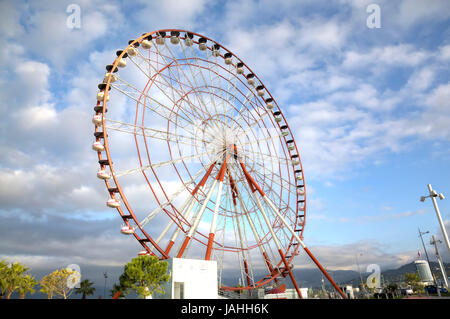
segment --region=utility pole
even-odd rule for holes
[[[436,240],[434,236],[433,234],[432,239],[430,242],[431,245],[434,245],[435,249],[435,253],[441,270],[444,280],[445,285],[447,289],[449,289],[449,285],[448,280],[444,266],[440,255],[438,250],[437,243],[442,243],[442,241],[440,240]],[[438,286],[437,289],[439,289]]]

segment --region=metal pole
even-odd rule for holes
[[[369,296],[366,290],[363,282],[362,275],[358,259],[358,254],[355,255],[359,274],[360,276],[361,285],[361,289],[364,291],[364,295],[369,299]]]
[[[108,276],[107,277],[107,272],[104,272],[105,283],[104,288],[104,292],[103,299],[105,299],[106,295],[106,284]]]
[[[425,234],[429,233],[429,231],[423,232],[420,231],[420,228],[418,228],[419,234],[420,237],[422,242],[426,257],[428,263],[430,266],[430,263],[426,248],[424,243],[422,235]]]
[[[445,226],[441,217],[441,216],[437,203],[435,196],[436,197],[437,195],[435,191],[434,192],[430,184],[428,184],[428,188],[436,213],[441,229],[441,230],[443,234],[444,240],[446,244],[449,251],[450,253],[450,243],[449,238],[446,231]]]
[[[433,273],[431,265],[427,252],[423,239],[422,235],[425,234],[429,233],[429,231],[423,232],[420,231],[420,227],[419,229],[418,227],[419,235],[421,239],[426,256],[428,264],[433,280],[434,283],[436,287],[437,291],[438,289],[438,294],[440,297],[440,291],[439,291],[436,279]]]
[[[436,256],[442,273],[445,285],[448,290],[449,286],[447,275],[440,255],[438,250],[437,243],[437,242],[441,242],[443,241],[437,240],[435,238],[433,234],[431,244],[434,245],[435,249]]]

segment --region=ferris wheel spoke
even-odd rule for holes
[[[263,229],[261,224],[261,227],[256,227],[253,220],[251,219],[249,211],[246,206],[242,197],[242,193],[238,189],[236,184],[236,196],[241,207],[244,212],[244,215],[252,231],[255,240],[260,250],[262,259],[268,270],[269,274],[273,275],[274,269],[270,259],[269,258],[261,237],[258,233],[257,229]],[[241,186],[243,185],[244,189],[247,189],[247,186],[244,182]]]
[[[186,92],[181,92],[175,88],[172,84],[167,81],[175,79],[168,77],[162,72],[158,70],[150,63],[151,68],[155,71],[156,75],[153,82],[158,89],[170,100],[175,104],[173,105],[179,105],[175,100],[175,93],[177,94],[180,100],[185,100]],[[161,88],[158,84],[162,85],[171,90],[172,94],[172,98],[165,94],[165,90]],[[133,62],[146,76],[150,78],[140,66],[132,59]],[[171,73],[171,63],[176,62],[176,60],[166,65],[167,66],[166,70],[169,70],[169,73]],[[175,80],[180,86],[181,89],[183,83],[179,80]],[[185,115],[190,118],[183,108],[180,108]],[[141,58],[145,59],[140,52],[137,56]],[[195,113],[191,113],[191,116],[194,116],[200,119]],[[191,105],[195,105],[187,99],[187,103]],[[158,77],[164,80],[162,82],[157,80]]]
[[[139,172],[142,172],[148,169],[153,169],[169,165],[171,165],[188,160],[199,158],[203,156],[205,156],[209,154],[209,152],[204,152],[202,153],[186,156],[179,158],[161,162],[156,163],[143,166],[136,168],[131,169],[122,171],[115,173],[114,174],[115,177],[119,177]]]
[[[128,123],[107,118],[104,120],[109,123],[105,127],[109,129],[126,133],[135,135],[134,134],[156,139],[166,141],[192,146],[199,146],[198,142],[209,143],[205,140],[199,140],[198,138],[192,137],[187,136],[179,134],[175,134],[168,131],[164,131],[151,128]]]
[[[159,206],[154,210],[139,223],[143,227],[153,218],[167,207],[167,206],[172,205],[173,202],[182,192],[187,190],[189,185],[195,182],[195,181],[205,169],[205,167],[202,167],[194,176],[192,179],[185,183],[180,187],[177,190],[167,201]]]
[[[233,206],[234,210],[233,222],[234,220],[236,224],[236,228],[238,235],[238,239],[236,235],[236,242],[237,240],[236,247],[240,242],[240,247],[241,251],[244,271],[243,274],[245,274],[245,278],[248,286],[251,286],[251,281],[249,273],[249,270],[247,262],[249,253],[246,254],[246,251],[244,247],[245,244],[248,248],[248,243],[246,239],[247,238],[243,236],[243,231],[245,234],[245,230],[244,221],[242,221],[242,225],[241,227],[240,217],[237,211],[237,207],[236,198],[233,198],[234,204]],[[243,281],[244,279],[244,275],[242,279]],[[242,269],[241,272],[242,274]]]
[[[173,59],[171,63],[174,63],[178,66],[177,71],[181,69],[186,80],[188,80],[188,82],[190,82],[188,77],[186,76],[179,63],[178,60],[173,54],[169,47],[168,47],[166,43],[165,46],[166,48],[172,56],[172,60]],[[197,98],[204,107],[206,112],[211,115],[208,111],[208,109],[202,98],[201,98],[196,90],[193,91]],[[178,80],[177,80],[180,84],[181,87],[181,80],[178,73]],[[166,63],[168,63],[164,55],[161,55]],[[160,52],[159,49],[160,48],[157,48],[158,52]],[[171,68],[169,68],[169,73],[171,70]]]
[[[165,45],[171,56],[174,62],[177,64],[178,68],[177,67],[178,75],[178,80],[180,84],[180,86],[182,82],[180,76],[180,71],[182,73],[184,78],[189,82],[189,85],[185,84],[183,85],[189,86],[193,91],[196,96],[197,99],[204,108],[207,113],[208,113],[210,117],[212,113],[208,112],[208,109],[204,100],[201,96],[195,89],[196,86],[197,87],[199,87],[195,76],[193,72],[191,72],[191,75],[196,83],[195,82],[195,88],[194,86],[190,79],[186,74],[180,64],[178,60],[168,46],[165,43]],[[183,44],[179,44],[182,46],[183,50],[184,56],[187,59],[184,48],[183,47]],[[191,66],[189,65],[190,71],[191,70]]]
[[[191,46],[191,48],[192,55],[197,64],[197,65],[202,81],[203,79],[204,86],[208,88],[211,103],[214,108],[215,114],[217,114],[219,113],[216,104],[209,86],[208,82],[207,82],[203,72],[203,68],[201,66],[200,68],[199,59],[195,53],[195,52]],[[194,72],[192,72],[192,68],[190,68],[191,72],[191,73],[194,77]]]
[[[267,161],[273,161],[273,162],[278,164],[284,162],[288,165],[291,164],[291,165],[295,162],[290,159],[273,155],[260,152],[252,150],[253,151],[247,152],[244,150],[245,151],[239,154],[243,154],[243,157],[245,157],[249,159],[254,161],[259,158],[264,159],[265,163]]]
[[[258,178],[263,179],[267,177],[266,175],[271,175],[272,177],[271,181],[275,184],[287,191],[288,191],[289,193],[290,189],[289,187],[293,188],[297,188],[295,184],[285,179],[276,173],[272,171],[270,172],[266,172],[264,175],[263,173],[256,170],[251,170],[250,173],[252,174],[256,174]],[[283,182],[289,186],[283,185],[282,181]],[[281,182],[279,181],[277,180],[281,180]]]
[[[122,83],[122,85],[116,84],[111,84],[111,87],[115,89],[140,104],[154,112],[160,116],[176,124],[177,124],[170,116],[173,112],[171,108],[157,100],[149,96],[145,93],[141,91],[128,82],[119,77],[118,76],[118,81]],[[141,97],[143,97],[155,103],[149,105],[146,101],[145,103],[140,100]],[[192,125],[194,122],[190,119],[188,119],[180,115],[180,117]],[[170,114],[164,114],[160,109],[166,110]],[[131,89],[131,92],[124,89],[126,88]]]

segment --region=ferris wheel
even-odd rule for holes
[[[166,29],[143,34],[136,39],[130,40],[126,48],[117,52],[113,64],[107,65],[104,79],[98,86],[97,102],[93,119],[95,126],[93,149],[97,152],[100,166],[96,176],[104,180],[109,194],[107,206],[117,209],[123,221],[122,234],[134,236],[143,248],[139,255],[153,255],[161,259],[175,258],[214,259],[218,265],[219,281],[223,290],[253,289],[279,281],[289,276],[301,298],[301,294],[292,272],[294,257],[304,250],[341,295],[345,296],[303,242],[306,207],[306,192],[303,169],[294,136],[280,107],[257,75],[240,59],[227,48],[207,37],[190,31]],[[240,271],[240,287],[223,284],[228,272],[237,267]]]

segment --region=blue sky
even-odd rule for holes
[[[204,34],[226,46],[250,66],[270,90],[280,104],[294,132],[302,159],[308,191],[308,205],[305,240],[323,264],[332,269],[356,269],[353,255],[363,253],[361,264],[378,263],[385,267],[394,267],[413,260],[421,247],[416,227],[441,235],[431,202],[420,203],[419,198],[427,193],[427,183],[450,198],[450,92],[449,72],[450,52],[450,3],[446,1],[255,1],[98,1],[4,1],[0,3],[1,124],[0,151],[0,214],[4,217],[1,227],[0,257],[24,262],[36,268],[54,268],[74,263],[104,267],[120,265],[134,256],[139,247],[131,238],[122,238],[118,230],[121,222],[117,214],[104,207],[106,192],[95,176],[97,166],[95,155],[91,150],[92,130],[91,120],[97,83],[103,78],[105,65],[112,61],[115,51],[142,33],[169,27],[178,27]],[[81,7],[81,29],[68,29],[66,7],[74,2]],[[381,10],[381,28],[368,29],[366,6],[377,3]],[[443,219],[450,225],[450,205],[448,199],[439,201]],[[442,244],[440,250],[448,263],[450,257]]]

